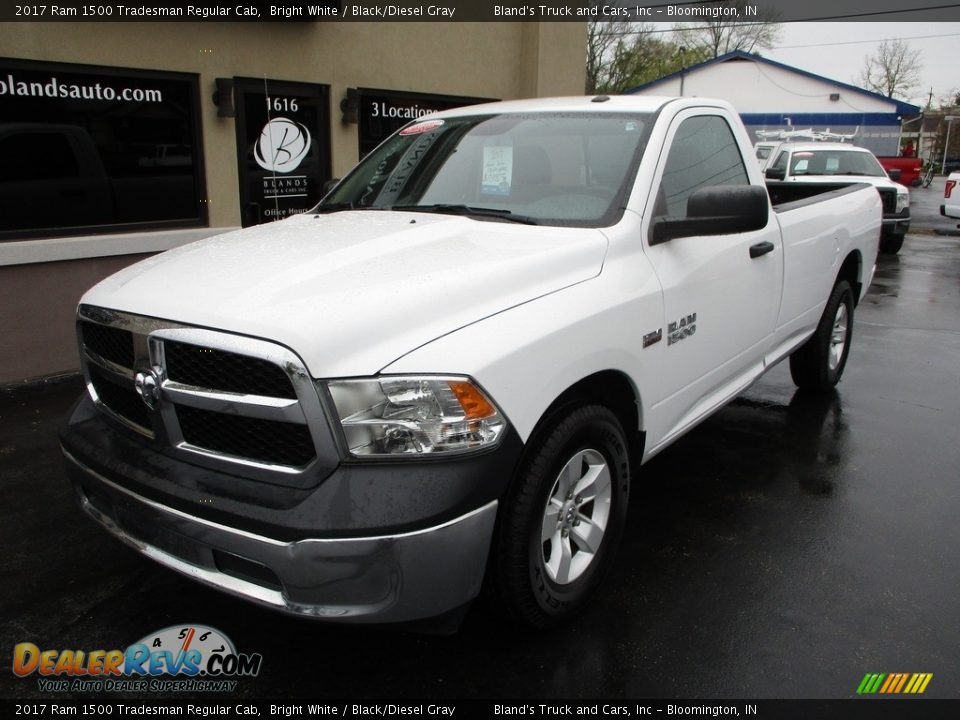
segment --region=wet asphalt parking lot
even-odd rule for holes
[[[261,675],[241,681],[234,697],[545,698],[605,697],[714,698],[849,698],[866,672],[932,672],[926,697],[960,698],[960,237],[910,234],[899,257],[881,257],[873,287],[857,311],[853,349],[843,381],[831,397],[809,397],[795,392],[786,365],[778,366],[741,397],[641,469],[632,492],[629,526],[607,585],[585,615],[564,629],[542,634],[520,633],[477,605],[457,635],[435,636],[393,631],[332,627],[279,615],[202,587],[137,555],[83,517],[65,480],[55,430],[81,389],[77,378],[28,388],[0,390],[0,568],[0,666],[11,668],[13,644],[29,640],[44,648],[122,648],[160,627],[194,622],[220,628],[245,652],[263,653]],[[17,679],[8,670],[0,672],[0,698],[40,698],[35,679]]]

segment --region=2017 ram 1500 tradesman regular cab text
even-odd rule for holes
[[[309,213],[192,244],[145,260],[106,279],[81,298],[77,327],[87,390],[61,434],[63,450],[84,510],[107,529],[158,562],[221,589],[287,612],[345,622],[409,622],[443,615],[451,624],[488,583],[490,596],[520,622],[546,628],[581,609],[609,566],[626,520],[628,492],[642,481],[641,465],[738,394],[772,365],[787,356],[799,386],[822,391],[837,383],[848,359],[854,310],[873,276],[881,221],[881,199],[870,185],[772,184],[773,207],[739,117],[727,103],[699,98],[600,97],[507,102],[448,111],[415,121],[377,147]]]

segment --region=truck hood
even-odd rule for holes
[[[608,246],[605,235],[597,229],[540,227],[446,215],[366,210],[313,216],[309,214],[213,237],[150,258],[112,275],[89,291],[80,302],[122,311],[277,341],[299,354],[314,377],[337,377],[373,374],[406,353],[441,336],[506,309],[598,275]],[[455,369],[427,368],[423,371],[451,372]]]

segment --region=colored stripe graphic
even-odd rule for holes
[[[883,684],[879,691],[882,694],[886,694],[889,690],[899,679],[900,675],[895,673],[889,675],[886,680]]]
[[[932,673],[867,673],[861,681],[856,691],[857,694],[923,694],[933,677]]]
[[[857,690],[857,694],[874,694],[879,688],[881,683],[886,676],[885,674],[879,673],[867,673],[864,677],[860,685]]]
[[[922,694],[932,678],[932,673],[920,673],[914,675],[914,677],[908,685],[908,689],[904,691],[913,694]]]

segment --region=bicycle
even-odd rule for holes
[[[923,188],[929,188],[934,178],[936,169],[934,163],[929,163],[926,171],[922,179],[921,183]]]

